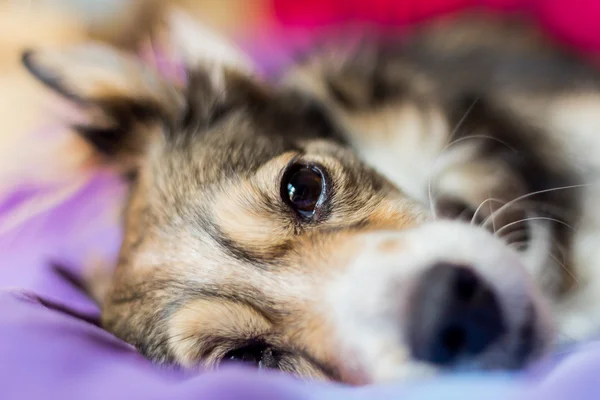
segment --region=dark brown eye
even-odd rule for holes
[[[315,166],[298,165],[292,167],[285,175],[282,184],[282,198],[290,207],[303,217],[308,218],[312,217],[320,204],[325,190],[325,181],[324,176],[321,170]]]
[[[237,362],[249,366],[261,369],[264,368],[270,368],[268,369],[278,368],[279,364],[279,354],[272,348],[263,343],[252,343],[230,351],[223,357],[223,361]]]

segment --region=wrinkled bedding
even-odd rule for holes
[[[234,366],[224,367],[217,372],[183,371],[153,366],[127,345],[98,327],[98,309],[74,283],[73,278],[83,273],[82,267],[97,259],[109,265],[115,259],[121,233],[118,225],[120,204],[124,193],[123,185],[110,173],[99,172],[88,176],[56,205],[16,224],[6,224],[19,208],[55,189],[51,187],[18,187],[0,196],[0,399],[239,399],[369,399],[462,399],[466,398],[507,399],[533,398],[548,399],[594,399],[600,397],[600,344],[591,343],[548,358],[529,370],[518,374],[452,376],[417,382],[352,388],[328,383],[306,383],[279,374],[246,370]],[[306,0],[302,2],[273,0],[273,26],[263,33],[264,39],[245,44],[267,70],[285,61],[285,55],[281,48],[287,38],[291,40],[327,24],[351,21],[369,21],[384,25],[398,25],[480,4],[505,12],[523,10],[533,16],[559,40],[595,58],[600,52],[600,3],[595,0],[498,0],[476,1],[459,0],[395,1]],[[56,269],[55,265],[65,266],[67,272]],[[286,36],[281,32],[295,32]]]

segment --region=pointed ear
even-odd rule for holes
[[[41,49],[24,52],[23,64],[38,80],[73,103],[82,107],[86,123],[76,126],[77,131],[113,164],[128,170],[135,169],[136,163],[143,154],[150,140],[160,134],[166,123],[176,125],[187,111],[187,107],[198,107],[187,102],[192,90],[201,91],[200,95],[210,98],[223,95],[226,71],[234,71],[239,74],[250,75],[254,69],[248,58],[232,44],[199,24],[181,11],[171,10],[165,12],[160,24],[154,29],[151,40],[154,53],[158,53],[170,63],[183,64],[189,73],[199,72],[208,79],[209,86],[185,87],[164,77],[155,68],[134,55],[97,43],[91,43],[64,49]]]
[[[45,49],[26,51],[21,59],[29,72],[42,83],[79,107],[83,114],[83,123],[76,126],[76,130],[110,161],[126,169],[134,168],[135,160],[140,156],[151,137],[158,129],[151,128],[153,123],[164,121],[175,121],[185,110],[183,95],[177,88],[164,80],[150,68],[141,63],[136,57],[101,44],[92,43],[63,49]]]

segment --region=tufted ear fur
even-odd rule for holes
[[[133,170],[151,140],[161,135],[165,126],[175,125],[186,112],[186,86],[171,80],[133,54],[125,52],[101,43],[88,43],[72,47],[28,50],[22,55],[23,64],[32,75],[48,87],[81,109],[84,121],[76,126],[76,130],[96,148],[113,165],[127,172]],[[176,10],[171,10],[163,15],[161,22],[153,31],[152,43],[159,43],[163,52],[184,65],[187,70],[201,70],[209,77],[212,91],[217,92],[223,83],[225,69],[247,74],[252,70],[250,62],[236,49],[221,37],[197,24],[188,15]]]

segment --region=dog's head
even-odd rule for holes
[[[319,100],[300,91],[266,84],[252,74],[252,66],[233,48],[178,14],[171,35],[190,72],[185,83],[169,82],[131,56],[97,44],[59,51],[36,51],[25,54],[24,63],[37,78],[80,106],[87,119],[77,130],[132,182],[126,214],[125,236],[112,287],[103,305],[104,326],[157,362],[216,365],[231,360],[313,376],[359,383],[398,378],[419,370],[418,366],[504,368],[519,367],[538,354],[550,341],[547,315],[519,253],[485,230],[462,222],[437,220],[425,204],[402,191],[361,160],[348,144],[343,129]]]

